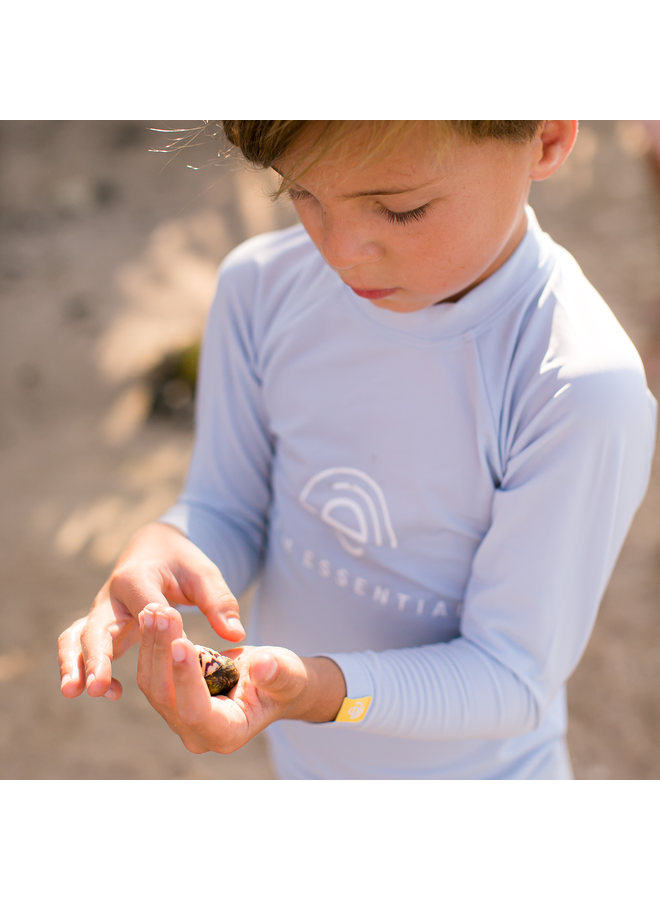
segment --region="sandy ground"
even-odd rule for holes
[[[216,147],[210,143],[174,158],[146,152],[164,141],[146,127],[181,127],[187,123],[103,122],[7,122],[0,124],[0,429],[2,626],[0,636],[0,776],[5,779],[272,779],[262,739],[229,757],[188,754],[134,684],[135,650],[115,665],[126,692],[119,703],[90,699],[64,700],[58,691],[56,637],[73,619],[85,613],[129,534],[164,510],[177,497],[193,435],[181,420],[149,417],[150,396],[145,377],[162,358],[198,338],[211,296],[215,269],[227,251],[250,235],[294,223],[291,208],[274,206],[260,194],[266,177],[249,174],[232,164],[211,165]],[[646,362],[652,389],[660,392],[660,237],[657,195],[640,125],[626,122],[584,122],[573,156],[556,177],[533,188],[532,203],[543,226],[573,253],[636,343]],[[612,578],[586,655],[569,683],[570,722],[569,741],[576,777],[583,779],[652,779],[660,777],[660,622],[658,549],[660,484],[657,465],[647,497],[639,512]],[[201,617],[188,617],[186,629],[194,641],[223,647]]]

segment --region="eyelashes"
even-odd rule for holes
[[[289,188],[285,191],[290,200],[294,202],[297,202],[309,199],[313,196],[309,192],[302,190],[298,190],[293,188]]]
[[[418,208],[412,210],[401,212],[395,212],[379,205],[377,212],[393,224],[405,224],[422,219],[426,214],[432,204],[428,203]],[[289,188],[286,192],[289,198],[293,202],[301,202],[314,198],[308,191]]]
[[[387,220],[395,223],[404,224],[413,221],[417,221],[424,217],[430,207],[429,202],[420,207],[406,212],[394,212],[384,207],[380,207],[379,211]]]

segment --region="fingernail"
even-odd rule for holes
[[[144,619],[143,617],[144,625],[148,628],[152,628],[154,624],[154,617],[150,612],[145,610],[144,613]]]
[[[245,633],[242,624],[238,618],[227,618],[226,621],[226,625],[228,630],[238,633],[239,632]]]
[[[277,662],[273,657],[271,663],[265,675],[262,680],[263,682],[267,682],[271,681],[274,677],[277,671]]]
[[[61,682],[61,686],[62,688],[71,681],[72,681],[72,676],[69,674],[65,674],[62,678]]]
[[[157,625],[158,630],[164,631],[169,628],[169,618],[163,615],[157,615],[156,619]]]
[[[108,699],[111,700],[116,700],[118,696],[118,695],[115,689],[111,687],[106,692],[103,696]]]
[[[88,690],[90,686],[95,679],[95,675],[92,671],[87,678],[86,683],[86,687]]]
[[[185,647],[180,644],[174,643],[172,646],[172,655],[173,659],[177,662],[182,662],[186,656],[186,652]]]

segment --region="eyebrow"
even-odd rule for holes
[[[347,194],[341,195],[339,199],[343,200],[366,196],[385,196],[401,194],[414,191],[419,190],[431,184],[433,182],[428,182],[423,184],[405,188],[378,189],[366,191],[352,192]],[[270,167],[282,177],[284,175],[274,166]]]
[[[394,195],[416,191],[428,186],[431,182],[428,182],[423,184],[405,188],[380,189],[365,191],[354,192],[342,195],[341,195],[340,199],[351,199],[364,196],[383,195]]]

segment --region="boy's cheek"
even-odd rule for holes
[[[304,208],[299,208],[296,210],[301,223],[309,235],[316,247],[320,250],[323,242],[323,230],[320,211],[314,211],[309,209],[309,205],[307,203]]]

